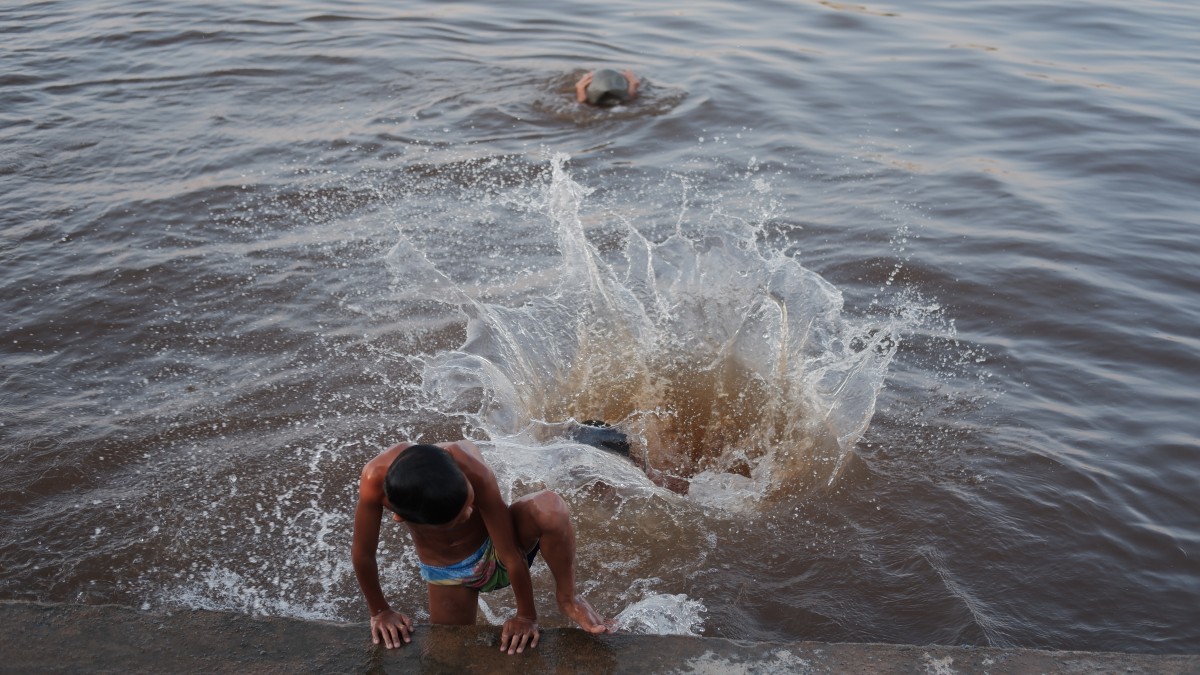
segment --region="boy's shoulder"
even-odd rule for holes
[[[397,444],[385,450],[369,461],[363,468],[363,477],[365,478],[369,476],[382,478],[387,472],[392,463],[401,452],[414,444],[406,441]]]
[[[495,486],[496,479],[478,447],[472,442],[466,439],[438,445],[447,451],[477,491],[487,486]]]
[[[454,459],[462,466],[465,460],[469,463],[477,463],[486,465],[480,450],[474,443],[465,439],[449,443],[437,444],[449,452]]]

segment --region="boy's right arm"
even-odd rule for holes
[[[382,641],[390,649],[411,641],[412,622],[410,618],[391,609],[382,591],[379,579],[376,557],[382,514],[382,481],[371,475],[372,470],[369,465],[364,471],[360,483],[360,493],[355,515],[351,558],[357,579],[370,610],[370,624],[373,642],[378,645]]]

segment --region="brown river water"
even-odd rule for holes
[[[1200,272],[1200,54],[1193,3],[808,2],[616,3],[265,2],[211,5],[65,0],[0,6],[0,308],[0,597],[364,621],[367,612],[349,565],[351,518],[362,463],[398,440],[477,439],[509,498],[548,486],[568,499],[579,534],[579,580],[592,603],[628,631],[767,640],[856,641],[1170,653],[1200,652]],[[423,620],[426,599],[406,533],[385,526],[380,565],[391,603]],[[602,111],[574,103],[573,81],[593,67],[632,68],[644,81],[635,103]],[[601,418],[628,435],[634,462],[571,440],[576,423]],[[543,625],[561,625],[543,562],[533,572]],[[495,623],[513,610],[507,590],[484,598],[482,616]],[[686,496],[653,485],[638,463],[689,484]]]

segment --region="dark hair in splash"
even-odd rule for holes
[[[399,454],[389,467],[385,481],[386,496],[398,515],[410,523],[437,525],[448,523],[460,513],[468,497],[468,485],[467,478],[448,452],[438,446],[422,444],[408,447]]]

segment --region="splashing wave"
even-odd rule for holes
[[[546,183],[523,204],[528,214],[549,220],[559,247],[558,267],[544,274],[547,288],[516,307],[482,301],[460,288],[429,287],[429,294],[458,304],[468,317],[466,340],[460,347],[425,357],[423,385],[441,412],[462,416],[488,436],[546,444],[576,420],[604,419],[630,435],[635,461],[645,469],[690,483],[694,500],[731,507],[780,491],[826,484],[835,480],[847,452],[865,431],[898,339],[887,325],[861,325],[842,316],[842,294],[818,274],[759,243],[761,224],[734,218],[690,228],[681,216],[673,233],[657,243],[631,226],[624,226],[623,247],[605,255],[586,237],[580,213],[589,190],[573,180],[565,168],[565,154],[553,158]]]

